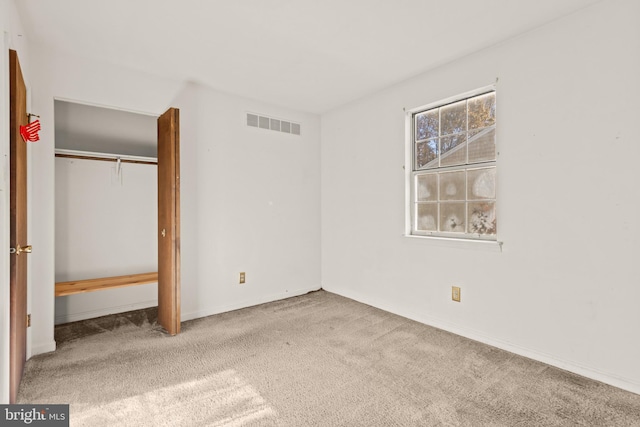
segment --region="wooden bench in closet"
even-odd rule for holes
[[[91,279],[79,280],[63,282],[57,282],[55,285],[55,296],[65,296],[88,292],[138,285],[153,283],[157,283],[158,279],[158,272],[151,272],[145,273],[110,277]]]

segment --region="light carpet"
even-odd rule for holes
[[[323,290],[310,294],[183,323],[181,335],[167,337],[155,322],[155,311],[145,310],[57,326],[58,350],[28,360],[19,394],[19,403],[70,403],[72,426],[484,426],[640,426],[640,396],[388,313]]]

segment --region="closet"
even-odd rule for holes
[[[85,319],[120,312],[158,305],[158,264],[157,117],[57,100],[55,106],[55,295],[56,324]]]

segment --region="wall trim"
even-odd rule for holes
[[[52,352],[56,350],[56,343],[55,341],[51,341],[49,342],[34,344],[32,346],[32,356],[34,355]]]
[[[76,313],[61,315],[55,317],[55,325],[72,322],[83,320],[119,313],[153,307],[158,305],[157,300],[149,300],[132,304],[128,304],[117,306],[108,307],[104,308]],[[33,354],[40,354],[34,349]]]
[[[187,313],[182,313],[181,317],[181,321],[186,321],[223,313],[267,303],[294,297],[303,295],[310,292],[317,291],[323,289],[319,286],[312,286],[280,293],[272,294],[244,300],[234,303],[221,306],[216,306],[208,308]]]
[[[374,307],[436,328],[513,353],[561,369],[634,393],[640,395],[640,383],[606,372],[595,369],[570,361],[558,358],[552,355],[491,337],[481,332],[468,328],[464,328],[431,316],[416,313],[399,308],[395,305],[375,298],[371,298],[358,292],[328,289],[323,286],[324,290]]]

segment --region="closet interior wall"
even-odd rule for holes
[[[79,157],[67,157],[72,151],[59,149],[69,147],[68,135],[59,134],[56,128],[56,153],[65,152],[61,157],[58,153],[55,159],[55,282],[60,282],[144,273],[157,271],[157,165],[148,163],[116,162],[117,157],[127,158],[121,153],[113,153],[110,160],[93,158],[90,152],[79,152]],[[59,324],[157,305],[157,282],[141,285],[110,289],[59,297],[55,298],[55,323]],[[109,143],[95,144],[95,137],[90,150],[102,153],[110,153]],[[122,147],[116,140],[115,146]],[[83,136],[89,141],[91,136]],[[76,142],[75,146],[83,147]]]
[[[157,271],[157,245],[156,232],[157,216],[156,165],[121,163],[119,175],[116,162],[56,157],[55,162],[56,173],[55,252],[56,282],[123,275]],[[100,316],[106,314],[157,305],[157,292],[156,283],[137,286],[99,291],[56,298],[56,324]]]

